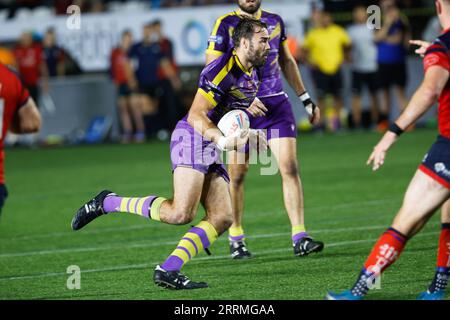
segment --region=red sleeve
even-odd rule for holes
[[[19,100],[18,109],[24,106],[28,101],[28,100],[30,97],[28,90],[24,87],[22,89],[21,95]]]
[[[449,56],[446,49],[433,45],[427,51],[423,61],[425,73],[426,73],[429,68],[433,66],[440,66],[444,68],[445,69],[450,71],[450,61]]]
[[[28,90],[22,81],[19,75],[18,75],[14,73],[16,84],[17,82],[17,106],[16,110],[20,109],[22,107],[27,103],[29,98],[30,98],[30,95]]]

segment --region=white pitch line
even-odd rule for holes
[[[350,208],[355,206],[370,205],[376,205],[389,202],[395,201],[399,200],[396,198],[388,198],[384,199],[376,200],[371,200],[360,202],[350,202],[339,204],[323,206],[316,206],[308,208],[308,212],[326,209],[327,211],[332,210]],[[149,223],[150,224],[135,225],[104,228],[92,230],[91,229],[83,231],[83,234],[99,234],[111,232],[126,232],[126,231],[143,229],[157,227],[157,224]],[[12,237],[0,237],[1,241],[31,240],[48,238],[69,236],[73,236],[73,230],[69,230],[66,232],[56,232],[37,235],[23,235]],[[284,212],[276,212],[270,211],[266,212],[262,212],[248,212],[247,214],[248,218],[253,216],[258,217],[269,215],[278,214],[284,214]],[[336,218],[336,221],[339,221],[339,218]],[[70,227],[68,225],[68,230]]]
[[[81,270],[81,274],[103,272],[115,271],[128,270],[149,268],[149,267],[160,263],[160,261],[156,262],[151,262],[143,264],[137,264],[116,266],[104,268],[91,269],[85,270]],[[67,276],[67,273],[63,272],[53,272],[51,273],[45,273],[33,275],[23,276],[8,277],[4,278],[0,278],[0,282],[18,280],[24,280],[40,278],[51,277]],[[327,244],[326,243],[326,247],[337,247],[346,245],[366,243],[373,243],[378,239],[364,239],[362,240],[355,240],[338,242]],[[216,255],[218,256],[196,257],[192,262],[207,260],[230,259],[229,255]],[[267,255],[275,253],[287,252],[293,249],[287,248],[281,248],[279,249],[266,250],[258,252],[257,256]],[[414,237],[417,238],[422,237],[430,235],[437,235],[438,232],[426,232],[420,234]]]
[[[168,242],[136,243],[131,243],[120,245],[111,246],[111,245],[91,247],[74,248],[56,249],[22,252],[17,252],[0,254],[0,259],[4,258],[23,257],[41,255],[47,255],[65,253],[69,253],[90,252],[106,250],[120,249],[139,248],[156,247],[164,245],[176,245],[179,241],[166,241]],[[386,225],[379,225],[377,226],[343,228],[336,228],[316,230],[311,231],[310,234],[325,233],[331,233],[346,232],[372,230],[386,228]],[[284,236],[289,237],[290,233],[282,232],[284,233],[256,234],[258,235],[248,236],[249,239],[254,239],[271,238]],[[225,241],[227,237],[221,237],[218,241]]]

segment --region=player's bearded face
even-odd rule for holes
[[[257,12],[259,9],[261,5],[261,0],[238,0],[238,4],[241,10],[249,14],[253,14]]]
[[[249,59],[248,59],[254,67],[261,67],[265,65],[269,52],[264,46],[255,46],[251,40],[250,42],[248,54],[249,55]]]

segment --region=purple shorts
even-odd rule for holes
[[[221,159],[221,154],[214,143],[204,139],[186,120],[180,120],[177,124],[172,134],[170,148],[172,167],[173,171],[178,167],[187,167],[198,171],[204,174],[215,173],[224,178],[227,183],[231,180]]]
[[[267,139],[288,137],[297,138],[297,129],[294,115],[292,111],[292,107],[287,94],[286,93],[275,96],[263,98],[259,98],[263,104],[267,107],[268,111],[265,117],[254,117],[250,116],[250,127],[254,129],[267,129]]]

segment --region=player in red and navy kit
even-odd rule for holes
[[[235,11],[224,15],[217,19],[210,36],[206,53],[206,60],[207,64],[224,54],[233,46],[230,35],[240,20],[244,17],[251,17],[267,24],[270,36],[270,53],[262,72],[262,83],[259,89],[257,96],[267,109],[264,117],[250,117],[251,128],[267,130],[267,137],[270,148],[278,163],[282,180],[282,184],[285,207],[291,223],[294,252],[295,256],[305,256],[313,252],[320,252],[323,248],[323,243],[315,240],[306,232],[304,218],[303,191],[298,169],[297,156],[297,128],[291,104],[287,95],[283,90],[282,73],[284,74],[289,84],[293,88],[309,114],[311,123],[316,124],[320,121],[320,111],[312,101],[303,84],[297,64],[288,47],[285,26],[282,18],[278,15],[261,9],[261,0],[238,0],[239,9]],[[230,250],[232,258],[237,259],[249,258],[251,255],[246,246],[242,222],[244,203],[244,181],[248,168],[248,154],[246,164],[232,163],[229,166],[231,192],[233,204],[233,225],[229,230]],[[236,159],[237,155],[230,154],[230,159]]]
[[[367,294],[373,283],[381,274],[387,268],[397,260],[409,239],[419,232],[436,210],[442,206],[442,228],[439,243],[436,274],[428,290],[420,294],[418,300],[438,300],[443,299],[450,274],[450,209],[449,205],[450,193],[450,0],[436,0],[436,6],[439,19],[444,31],[431,46],[427,48],[424,57],[424,64],[425,76],[421,85],[417,90],[406,109],[396,121],[390,126],[389,130],[375,147],[373,152],[369,158],[368,164],[373,164],[373,170],[378,170],[383,164],[387,151],[396,141],[399,135],[407,128],[414,123],[434,105],[439,100],[438,118],[439,126],[439,135],[436,141],[424,158],[406,192],[402,206],[389,229],[381,236],[367,259],[361,272],[353,288],[338,294],[329,292],[327,298],[333,300],[360,300]]]
[[[4,150],[4,139],[7,133],[8,129],[12,132],[17,134],[28,133],[33,133],[38,131],[40,127],[40,117],[39,112],[33,100],[30,96],[28,91],[22,83],[18,76],[14,72],[4,65],[0,63],[0,115],[1,119],[0,138],[0,213],[7,195],[7,190],[5,185],[4,162],[5,155]]]

